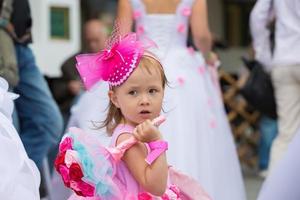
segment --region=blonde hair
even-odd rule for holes
[[[111,135],[116,127],[120,124],[123,118],[123,116],[120,109],[118,108],[110,101],[107,109],[108,109],[107,117],[106,118],[102,123],[100,128],[104,128],[105,127],[108,134]],[[147,54],[143,55],[139,63],[138,67],[143,68],[147,70],[147,72],[151,74],[151,68],[154,67],[160,72],[162,82],[163,90],[168,82],[161,64],[154,56]],[[117,87],[111,87],[111,89],[109,90],[115,91],[113,90]]]

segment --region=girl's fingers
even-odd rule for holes
[[[142,138],[142,133],[143,133],[141,124],[137,126],[134,133],[135,136],[140,142]]]
[[[133,136],[138,140],[140,140],[140,135],[139,137],[137,126],[133,131]]]

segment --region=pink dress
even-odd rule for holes
[[[83,152],[90,152],[88,157],[92,159],[91,161],[94,167],[91,171],[84,167],[89,166],[82,163],[78,156],[73,157],[77,163],[81,163],[81,167],[84,175],[94,173],[96,180],[96,187],[98,192],[98,186],[99,181],[103,183],[100,187],[105,188],[113,188],[112,192],[113,196],[108,196],[100,192],[100,197],[83,197],[79,196],[74,193],[68,200],[99,200],[103,199],[110,200],[170,200],[210,200],[210,198],[198,183],[193,179],[169,166],[169,172],[166,192],[160,197],[151,195],[142,188],[134,178],[121,158],[126,150],[130,148],[134,144],[128,140],[116,145],[116,142],[119,136],[124,133],[132,133],[134,127],[120,123],[116,128],[113,133],[110,146],[107,148],[103,147],[97,140],[97,139],[77,128],[70,128],[71,135],[64,137],[60,145],[60,154],[63,149],[68,149],[65,153],[66,156],[70,152],[75,152],[73,155],[83,153],[82,149],[86,150]],[[97,176],[99,171],[103,171],[108,165],[110,169],[109,176],[104,175]],[[107,159],[100,162],[98,162],[98,158],[102,158]],[[149,154],[150,149],[145,142]],[[115,156],[119,157],[116,159],[109,159]],[[79,142],[81,148],[77,148]],[[68,160],[65,155],[65,161]],[[73,141],[70,143],[65,141]],[[85,157],[85,164],[87,161]],[[86,182],[88,180],[83,178]]]
[[[210,199],[206,193],[199,186],[196,182],[193,182],[194,186],[190,185],[191,181],[189,177],[180,176],[184,174],[182,174],[170,167],[169,169],[169,173],[167,189],[164,195],[161,197],[154,196],[144,190],[137,182],[133,177],[123,161],[121,160],[116,169],[116,177],[124,184],[125,188],[126,194],[124,194],[125,199],[135,199],[166,199],[164,200],[171,199],[191,199],[181,191],[178,186],[172,183],[171,179],[170,174],[174,175],[174,179],[180,181],[179,179],[183,178],[186,182],[188,187],[193,188],[198,191],[187,191],[191,196],[194,192],[192,199],[206,200]],[[117,126],[113,134],[110,146],[115,148],[118,137],[122,134],[125,133],[132,133],[134,127],[128,125],[122,124]],[[145,143],[146,146],[149,153],[149,146]],[[186,181],[186,177],[190,181]],[[179,177],[175,177],[175,176],[179,175]]]
[[[132,196],[131,200],[132,199],[136,199],[138,198],[134,198],[135,194],[143,193],[145,192],[139,185],[133,177],[126,166],[126,164],[121,160],[117,166],[116,169],[116,177],[122,182],[125,187],[126,188],[124,188],[127,193],[125,196],[129,199],[131,198],[128,198]],[[119,125],[114,131],[111,142],[110,147],[115,147],[118,137],[123,133],[132,133],[133,129],[135,129],[131,126],[127,125]]]

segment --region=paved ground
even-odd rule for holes
[[[258,194],[260,190],[263,180],[263,179],[253,174],[247,173],[249,174],[245,174],[244,177],[245,184],[247,196],[247,200],[256,200]]]

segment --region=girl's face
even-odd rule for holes
[[[148,72],[147,68],[137,67],[127,80],[120,86],[109,92],[110,99],[116,107],[120,108],[125,121],[125,123],[135,126],[143,122],[147,119],[151,120],[158,116],[161,112],[162,104],[164,93],[164,89],[162,85],[162,79],[159,70],[155,67],[150,67]]]

